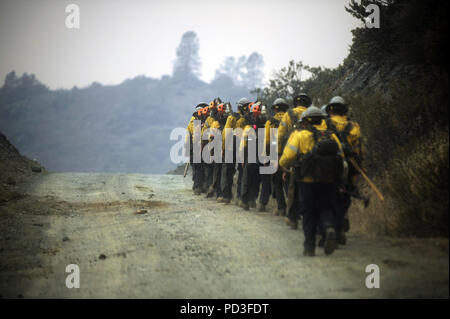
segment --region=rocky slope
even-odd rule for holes
[[[29,179],[34,175],[43,172],[45,169],[40,163],[23,156],[19,153],[15,146],[12,145],[4,135],[0,133],[0,190],[2,193],[2,197],[9,191],[13,191],[17,185]],[[0,201],[5,198],[0,198]]]

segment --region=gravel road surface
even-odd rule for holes
[[[302,257],[303,234],[301,230],[290,230],[281,218],[253,210],[245,211],[233,205],[217,204],[214,200],[192,195],[190,178],[173,175],[105,174],[77,173],[46,173],[29,183],[21,186],[21,193],[25,194],[1,206],[0,260],[0,293],[2,298],[396,298],[449,297],[449,272],[448,239],[398,239],[383,237],[369,237],[349,232],[347,245],[341,247],[330,256],[325,256],[319,248],[316,257]],[[65,286],[67,264],[78,264],[80,271],[80,289],[70,289]],[[377,264],[380,270],[380,289],[368,289],[365,284],[368,274],[365,270],[368,264]]]

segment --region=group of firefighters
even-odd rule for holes
[[[231,145],[244,153],[243,161],[236,161],[236,152],[232,161],[220,161],[208,163],[203,160],[193,161],[193,147],[189,147],[190,164],[192,168],[193,191],[196,196],[205,193],[207,198],[216,198],[218,203],[230,204],[233,197],[233,184],[236,185],[235,204],[244,209],[256,208],[264,212],[271,196],[275,198],[277,206],[274,215],[285,217],[286,223],[292,228],[296,230],[301,219],[305,238],[303,255],[314,256],[316,247],[316,235],[319,239],[317,245],[323,248],[326,255],[331,254],[338,246],[347,244],[345,234],[349,229],[347,212],[351,204],[351,198],[360,196],[356,187],[356,181],[361,169],[362,158],[360,126],[348,118],[348,107],[343,98],[337,95],[320,108],[312,105],[312,99],[304,92],[293,97],[292,107],[282,98],[277,98],[272,104],[270,109],[261,101],[252,102],[244,97],[237,102],[237,112],[233,112],[231,102],[224,103],[219,97],[208,103],[201,103],[197,105],[187,128],[187,143],[193,144],[195,119],[201,122],[201,135],[208,129],[217,129],[222,132],[222,158],[224,158],[225,145]],[[265,132],[263,148],[256,151],[269,153],[271,144],[275,144],[278,160],[275,173],[262,175],[259,168],[270,164],[249,160],[248,151],[249,140],[259,137],[249,131],[263,128]],[[226,128],[233,129],[242,129],[240,136],[225,134]],[[201,147],[204,148],[209,141],[201,139]],[[233,178],[237,169],[237,179]],[[234,140],[227,142],[228,137]]]

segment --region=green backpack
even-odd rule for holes
[[[314,127],[306,129],[313,133],[314,145],[313,149],[307,154],[301,157],[301,163],[299,171],[300,176],[296,178],[302,178],[306,176],[312,176],[315,181],[320,182],[335,182],[342,176],[343,170],[343,162],[342,158],[339,154],[339,145],[332,137],[333,131],[328,129],[324,131],[319,131]]]

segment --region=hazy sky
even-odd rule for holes
[[[14,69],[19,76],[24,72],[33,73],[45,84],[53,88],[83,87],[95,81],[105,84],[117,84],[128,78],[143,74],[153,77],[171,74],[176,49],[184,32],[189,30],[196,31],[200,41],[200,54],[202,61],[202,80],[211,81],[216,69],[226,56],[248,55],[256,50],[264,56],[266,80],[272,72],[284,66],[292,59],[299,60],[312,66],[336,67],[347,55],[352,36],[350,31],[358,25],[358,21],[345,11],[344,7],[349,0],[234,0],[229,1],[203,0],[146,0],[28,0],[0,0],[0,82],[2,86],[5,74]],[[67,29],[65,25],[66,14],[65,9],[69,3],[76,3],[80,9],[80,29]]]

